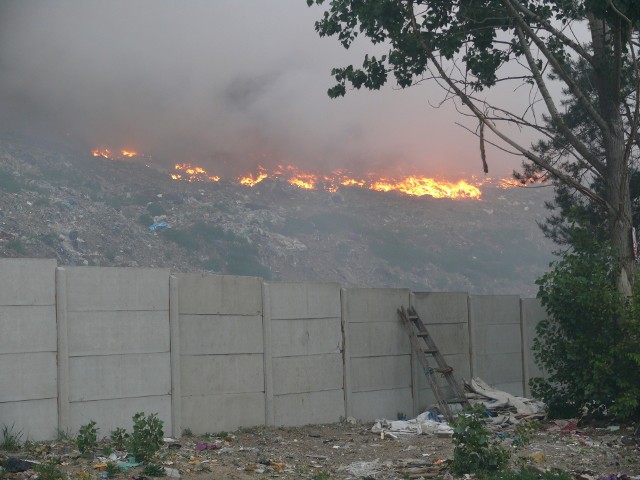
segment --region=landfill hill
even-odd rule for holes
[[[421,291],[465,291],[476,294],[516,294],[535,297],[535,281],[548,267],[555,246],[542,235],[536,223],[548,215],[543,203],[552,197],[551,188],[502,188],[484,185],[482,200],[450,200],[371,191],[354,187],[342,188],[334,193],[322,190],[303,190],[278,180],[265,180],[252,188],[225,181],[207,183],[172,180],[166,170],[137,163],[91,157],[91,152],[63,144],[6,137],[0,137],[0,257],[56,258],[59,265],[166,267],[178,272],[205,272],[258,276],[278,282],[338,282],[347,287],[401,287]],[[167,224],[150,232],[150,224]]]

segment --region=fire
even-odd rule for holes
[[[267,173],[265,168],[259,165],[257,174],[255,176],[251,173],[244,177],[239,177],[238,182],[242,185],[253,187],[270,176]]]
[[[130,150],[121,150],[120,152],[122,156],[128,157],[131,158],[137,156],[138,154],[137,152]]]
[[[203,167],[193,166],[189,163],[185,163],[181,164],[175,164],[174,169],[177,171],[181,171],[185,174],[179,173],[172,173],[171,178],[175,180],[180,180],[184,179],[190,182],[199,181],[209,181],[218,182],[221,178],[218,176],[210,176]]]
[[[101,157],[105,158],[110,159],[112,158],[112,154],[110,150],[108,149],[94,149],[92,152],[92,156],[97,157]]]

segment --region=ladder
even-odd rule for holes
[[[470,404],[463,390],[453,376],[453,368],[448,366],[443,356],[438,349],[433,339],[428,332],[424,324],[413,307],[401,307],[398,311],[399,317],[408,330],[413,350],[415,352],[433,392],[441,412],[447,421],[453,421],[454,414],[450,405],[458,404],[463,408],[470,408]],[[442,388],[438,381],[437,374],[441,375],[446,381],[453,394],[453,398],[445,398]],[[431,366],[428,356],[432,357],[435,362],[435,366]]]

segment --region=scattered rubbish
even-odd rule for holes
[[[131,456],[130,456],[127,461],[121,461],[117,462],[117,466],[120,468],[124,469],[128,469],[142,465],[142,462],[136,462],[135,458]]]
[[[68,205],[73,206],[77,205],[78,203],[77,199],[73,197],[70,197],[68,200]]]
[[[164,467],[164,470],[168,478],[181,478],[181,476],[178,470],[173,468],[168,467]]]
[[[345,421],[346,423],[354,425],[357,424],[357,419],[352,416],[350,416],[345,419]]]
[[[168,228],[168,223],[166,222],[157,222],[148,227],[150,232],[154,232],[158,230]]]
[[[576,431],[579,419],[558,419],[549,421],[549,426],[547,427],[547,431],[555,431],[565,433]]]
[[[381,433],[381,437],[384,438],[382,434],[391,435],[391,432],[398,434],[405,434],[449,436],[453,435],[453,429],[445,422],[434,421],[429,419],[430,412],[426,412],[417,416],[416,419],[391,421],[384,419],[376,421],[371,430],[374,433]]]
[[[345,467],[345,470],[349,472],[352,475],[358,478],[365,477],[375,477],[381,470],[381,466],[379,463],[379,459],[374,459],[376,460],[370,462],[362,461],[354,462]]]
[[[213,450],[217,450],[221,447],[215,444],[201,443],[201,442],[196,444],[195,449],[196,451]]]
[[[4,463],[4,468],[7,472],[12,473],[17,473],[32,469],[40,463],[38,462],[21,460],[13,457],[9,457]]]
[[[545,456],[543,452],[537,451],[530,454],[525,458],[527,458],[534,462],[539,464],[545,461]]]

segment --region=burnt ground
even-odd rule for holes
[[[172,474],[183,478],[252,480],[261,478],[304,479],[390,479],[451,477],[446,468],[446,459],[452,458],[453,450],[451,439],[424,435],[390,437],[372,433],[370,423],[354,424],[341,423],[300,427],[257,427],[229,433],[223,432],[201,436],[186,436],[174,442],[167,442],[155,460]],[[542,422],[525,434],[512,430],[501,431],[505,445],[511,452],[512,466],[530,465],[538,470],[557,468],[570,473],[579,480],[588,480],[624,474],[640,479],[640,448],[634,436],[635,425],[622,426],[614,425],[560,430],[553,424]],[[97,453],[90,458],[83,458],[71,439],[48,442],[27,443],[15,452],[0,451],[0,461],[12,457],[43,462],[53,459],[69,477],[79,479],[100,478],[105,459],[101,455],[125,453],[111,450],[112,446],[108,440],[102,440]],[[134,479],[143,474],[141,465],[119,473],[115,478]],[[4,473],[6,478],[28,478],[34,475],[33,470],[20,473]],[[515,438],[525,439],[525,446],[515,446]]]

